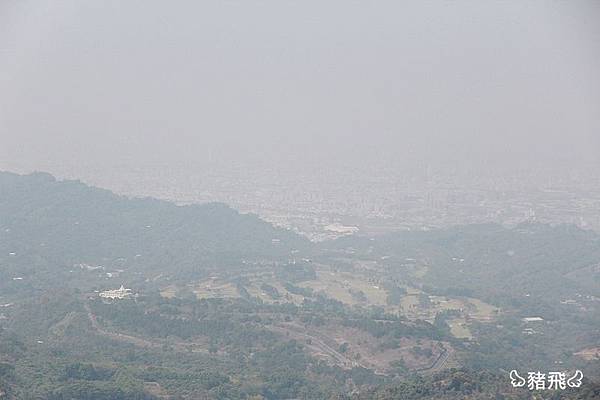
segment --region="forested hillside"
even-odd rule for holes
[[[584,370],[583,389],[556,393],[568,399],[594,399],[598,392],[599,301],[597,296],[600,253],[598,234],[566,226],[527,224],[510,229],[496,225],[475,225],[428,232],[408,232],[372,237],[356,236],[317,244],[221,204],[181,206],[153,199],[130,199],[74,181],[59,181],[43,172],[25,176],[0,172],[0,399],[25,400],[268,399],[344,399],[355,400],[530,399],[541,394],[510,387],[507,371],[514,368]]]
[[[352,237],[340,239],[336,245],[342,248],[352,246],[362,254],[373,253],[386,255],[386,261],[392,269],[401,270],[415,263],[420,263],[423,267],[420,282],[436,292],[468,296],[473,295],[501,305],[520,304],[533,297],[537,301],[564,299],[577,294],[595,294],[600,285],[600,235],[592,231],[586,231],[571,225],[560,225],[554,226],[531,222],[508,228],[494,224],[459,226],[437,231],[393,233],[373,239]]]
[[[55,273],[59,273],[58,267],[69,268],[76,264],[101,265],[108,268],[135,269],[145,273],[170,271],[171,273],[190,276],[217,267],[237,263],[243,258],[257,259],[267,257],[271,259],[287,256],[292,249],[305,249],[310,246],[307,240],[291,232],[273,227],[253,215],[243,215],[223,204],[213,204],[181,206],[153,199],[129,199],[101,189],[90,187],[78,181],[58,181],[49,174],[39,173],[23,176],[10,173],[0,173],[0,256],[10,265],[28,258],[28,263],[40,267],[45,263],[51,263]],[[25,274],[33,271],[21,271]]]

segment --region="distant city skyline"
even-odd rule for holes
[[[254,212],[272,222],[320,237],[329,224],[355,224],[364,229],[414,229],[477,222],[517,223],[534,215],[541,221],[600,228],[600,58],[600,3],[592,1],[562,2],[454,2],[435,5],[418,2],[266,2],[260,3],[182,2],[176,7],[160,2],[8,1],[0,3],[0,169],[23,173],[39,170],[135,196],[153,196],[181,203],[221,201],[245,212]]]

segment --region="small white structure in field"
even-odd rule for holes
[[[107,290],[99,293],[100,298],[113,299],[124,299],[132,295],[131,290],[132,289],[126,289],[122,284],[119,289],[111,290]]]
[[[328,225],[324,227],[325,230],[331,232],[344,235],[351,235],[359,231],[359,228],[355,226],[346,226],[339,223],[334,223]]]
[[[522,320],[527,323],[536,322],[540,322],[544,321],[544,319],[540,317],[526,317],[522,319]]]

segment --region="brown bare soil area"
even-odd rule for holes
[[[307,327],[293,323],[285,323],[271,328],[273,331],[300,342],[304,345],[313,356],[343,368],[363,367],[371,369],[380,374],[388,374],[398,372],[399,365],[404,366],[407,370],[420,371],[438,370],[443,368],[453,352],[450,346],[446,343],[423,339],[400,338],[391,343],[386,343],[384,339],[379,339],[359,329],[330,324],[319,327]]]

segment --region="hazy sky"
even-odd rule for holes
[[[311,153],[312,159],[339,158],[364,163],[383,157],[414,158],[434,163],[443,160],[469,165],[474,160],[490,159],[513,163],[565,160],[600,160],[600,1],[464,1],[460,2],[346,1],[102,1],[58,0],[46,1],[4,0],[0,2],[0,169],[17,160],[39,167],[58,162],[136,163],[202,160],[210,155],[224,159],[299,159]]]

